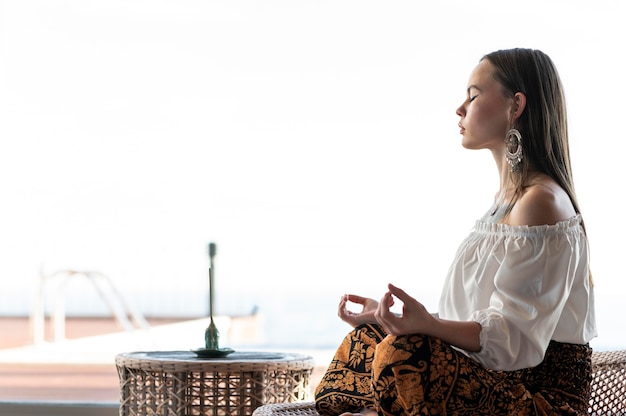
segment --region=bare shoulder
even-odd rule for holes
[[[505,222],[510,225],[525,225],[529,226],[544,225],[553,225],[559,222],[573,217],[576,213],[572,203],[566,192],[553,180],[540,180],[527,187],[524,193],[513,208]]]

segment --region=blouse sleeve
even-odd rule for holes
[[[481,352],[470,354],[487,367],[502,370],[513,370],[536,366],[542,361],[546,350],[561,316],[562,311],[576,280],[588,274],[587,259],[580,259],[586,252],[586,240],[581,233],[559,232],[546,234],[520,232],[506,238],[501,247],[501,251],[492,253],[500,264],[494,278],[494,289],[487,308],[474,312],[470,319],[479,323],[482,327],[480,338]]]

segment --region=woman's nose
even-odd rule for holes
[[[465,109],[463,104],[457,108],[456,113],[459,117],[463,117],[465,113]]]

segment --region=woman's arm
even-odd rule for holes
[[[448,343],[456,347],[469,352],[478,352],[481,350],[480,339],[480,333],[482,328],[480,324],[476,322],[466,322],[445,320],[436,318],[436,322],[432,327],[432,332],[427,335],[439,338]]]

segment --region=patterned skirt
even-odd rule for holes
[[[536,367],[515,371],[492,371],[439,339],[421,335],[387,336],[379,326],[368,324],[356,328],[344,339],[315,392],[316,408],[321,415],[338,415],[344,412],[357,412],[365,408],[375,410],[381,415],[587,415],[591,378],[591,350],[590,346],[550,342],[543,363]]]

